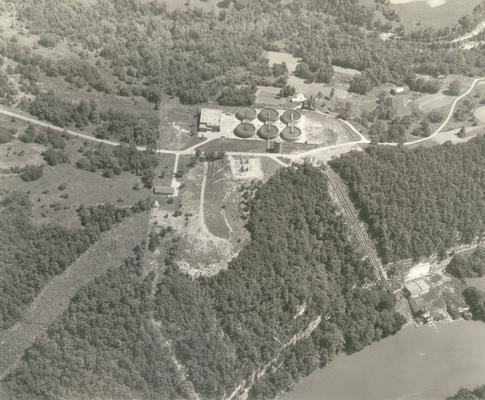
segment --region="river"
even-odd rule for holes
[[[298,383],[291,392],[281,396],[281,400],[426,400],[443,399],[453,394],[461,387],[473,387],[485,383],[485,323],[469,321],[441,322],[434,327],[416,328],[408,325],[396,335],[369,346],[360,352],[350,356],[340,355],[326,367],[316,371]]]

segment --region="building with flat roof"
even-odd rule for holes
[[[222,111],[214,109],[202,108],[200,112],[199,121],[199,132],[219,132],[221,125],[221,119]]]
[[[403,87],[394,87],[390,89],[390,94],[394,95],[401,94],[405,92],[405,88]]]
[[[172,196],[176,193],[175,192],[174,188],[170,186],[156,185],[155,185],[153,189],[154,194],[167,195]]]
[[[406,296],[412,298],[416,298],[421,296],[429,292],[430,288],[428,284],[424,281],[424,280],[421,279],[413,281],[406,283],[406,284],[404,288],[404,292]]]
[[[291,102],[304,102],[306,100],[305,96],[301,93],[297,93],[296,95],[291,98]]]

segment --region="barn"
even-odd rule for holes
[[[174,188],[170,186],[156,185],[155,185],[153,189],[154,194],[165,195],[172,196],[176,193],[175,192]]]
[[[199,132],[219,132],[221,125],[221,118],[222,112],[221,110],[202,108],[200,112],[199,121]]]

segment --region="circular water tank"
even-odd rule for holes
[[[253,124],[246,122],[242,122],[244,123],[241,123],[235,128],[234,133],[237,136],[241,138],[248,138],[254,135],[256,130]]]
[[[265,108],[259,113],[258,118],[263,122],[275,122],[278,118],[278,111],[272,108]]]
[[[273,125],[266,124],[261,127],[258,131],[258,136],[262,139],[266,140],[271,139],[273,139],[277,137],[279,132],[277,128]]]
[[[287,141],[294,141],[298,140],[301,136],[302,132],[301,131],[298,127],[296,127],[286,126],[281,133],[282,140],[283,139]]]
[[[236,112],[236,117],[241,121],[251,121],[255,119],[257,114],[257,113],[255,109],[251,107],[243,107]]]
[[[289,124],[292,122],[296,122],[301,119],[301,115],[302,116],[300,112],[296,110],[287,110],[282,114],[281,119],[285,124]]]

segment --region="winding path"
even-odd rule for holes
[[[409,146],[407,145],[412,145],[423,142],[429,140],[433,138],[442,131],[447,124],[448,124],[454,113],[456,106],[460,100],[469,95],[475,87],[477,83],[482,82],[480,81],[485,81],[485,78],[476,78],[472,83],[469,89],[461,95],[456,98],[453,102],[450,109],[449,113],[444,121],[430,136],[409,142],[405,142],[404,145]],[[397,146],[399,143],[389,142],[383,142],[378,145]]]

